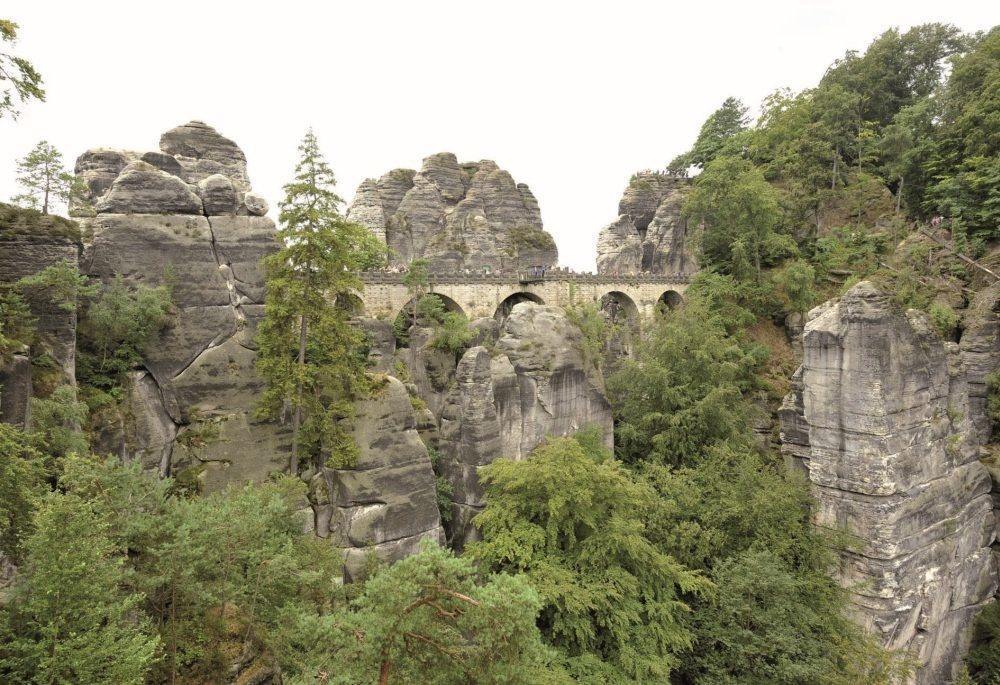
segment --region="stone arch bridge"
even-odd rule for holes
[[[627,314],[638,319],[651,316],[661,303],[671,307],[680,303],[690,277],[679,275],[638,275],[626,276],[583,274],[555,269],[541,275],[509,274],[430,274],[430,292],[439,295],[451,309],[460,310],[471,319],[495,316],[509,310],[516,303],[527,300],[538,303],[565,307],[588,301],[624,308]],[[368,272],[363,275],[364,291],[359,295],[365,316],[391,320],[411,301],[412,294],[403,282],[404,274],[385,272]]]

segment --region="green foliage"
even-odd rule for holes
[[[748,424],[749,410],[741,400],[743,393],[755,386],[755,372],[761,360],[761,352],[728,335],[725,319],[698,297],[690,295],[685,306],[667,313],[649,323],[643,339],[630,359],[623,360],[618,371],[608,379],[607,386],[616,421],[616,454],[626,463],[645,461],[667,464],[685,464],[697,460],[707,447],[732,439],[743,434]]]
[[[604,351],[607,343],[613,334],[613,326],[603,314],[595,301],[577,303],[565,308],[565,312],[570,322],[579,329],[582,335],[581,340],[581,351],[585,361],[600,369],[602,364]]]
[[[194,498],[172,496],[172,483],[140,470],[140,466],[78,457],[69,458],[61,484],[69,493],[86,499],[108,523],[117,546],[128,550],[132,585],[146,596],[141,608],[157,628],[164,656],[153,672],[154,679],[171,680],[179,674],[209,682],[220,681],[235,653],[252,646],[267,657],[282,649],[280,625],[289,615],[312,614],[325,609],[333,599],[339,559],[331,547],[319,539],[301,534],[303,523],[297,510],[304,495],[304,484],[291,478],[256,486],[233,487],[225,491]]]
[[[79,199],[85,190],[85,186],[63,167],[62,153],[43,139],[23,158],[18,160],[16,181],[24,191],[13,197],[12,202],[27,208],[39,211],[46,216],[57,203],[67,205],[73,200]]]
[[[959,321],[959,316],[949,305],[939,302],[934,302],[929,306],[928,313],[932,324],[941,336],[947,340],[951,340],[958,325]]]
[[[42,86],[42,77],[27,59],[5,51],[0,51],[0,119],[6,116],[16,119],[20,112],[19,106],[33,100],[45,101],[45,92]],[[0,19],[0,46],[13,45],[17,39],[19,26],[13,21],[6,19]]]
[[[691,645],[691,634],[683,621],[687,609],[682,596],[704,593],[711,585],[657,548],[647,535],[644,514],[656,501],[653,489],[634,477],[605,451],[598,431],[591,431],[574,438],[550,438],[522,462],[499,460],[479,471],[487,492],[487,508],[474,520],[484,539],[469,546],[468,555],[493,570],[521,574],[539,592],[543,605],[538,622],[547,641],[565,654],[569,670],[579,679],[604,678],[611,682],[663,682],[679,662],[679,654]]]
[[[469,347],[469,343],[474,339],[475,333],[469,325],[468,319],[462,312],[449,310],[441,297],[433,293],[425,293],[413,301],[412,310],[404,308],[392,323],[399,345],[409,345],[409,328],[414,325],[431,328],[434,333],[427,344],[432,348],[449,352],[458,357]]]
[[[523,578],[500,574],[480,575],[469,559],[455,558],[450,552],[428,542],[420,552],[374,574],[351,605],[329,615],[300,620],[293,627],[298,639],[287,658],[294,662],[285,669],[295,683],[327,682],[345,684],[371,682],[426,683],[430,685],[462,685],[466,683],[523,684],[570,682],[550,670],[550,656],[542,644],[535,621],[540,605],[539,596]]]
[[[682,171],[691,166],[704,168],[724,151],[736,136],[747,129],[747,109],[739,99],[730,96],[722,103],[721,107],[711,114],[701,127],[699,134],[691,150],[679,156],[669,163],[669,169]]]
[[[34,513],[38,500],[44,492],[41,456],[32,437],[10,424],[0,423],[0,553],[20,562],[22,542],[32,529]]]
[[[713,570],[712,578],[718,590],[713,603],[694,612],[694,629],[697,636],[696,645],[684,668],[690,682],[719,685],[736,682],[812,685],[903,682],[908,669],[885,655],[851,620],[844,611],[844,591],[822,572],[797,572],[767,549],[757,548],[721,560]]]
[[[550,234],[538,227],[529,225],[519,225],[511,228],[508,233],[513,251],[513,256],[517,257],[528,251],[544,251],[557,249],[555,243]]]
[[[440,518],[442,524],[447,525],[452,519],[453,512],[452,507],[453,502],[452,497],[454,490],[453,486],[449,479],[441,475],[441,462],[442,456],[438,450],[432,447],[428,447],[428,455],[435,474],[435,480],[436,500]]]
[[[14,354],[21,352],[30,346],[35,338],[35,327],[36,319],[32,314],[28,305],[18,292],[0,287],[0,366],[6,365]]]
[[[988,391],[987,400],[987,414],[993,424],[993,433],[995,437],[1000,430],[1000,371],[996,371],[987,376],[987,387]]]
[[[336,297],[349,295],[364,288],[358,272],[383,263],[385,248],[365,227],[346,220],[338,211],[342,200],[334,193],[335,177],[322,155],[316,138],[310,130],[303,139],[293,181],[284,186],[285,198],[280,207],[279,219],[282,225],[276,237],[281,248],[264,259],[267,292],[264,318],[259,327],[257,369],[266,383],[259,409],[262,416],[278,417],[287,405],[293,411],[292,471],[297,471],[300,441],[306,455],[347,466],[357,457],[348,424],[353,411],[353,401],[367,392],[366,369],[367,346],[364,334],[349,323],[350,313],[334,304]]]
[[[45,457],[46,472],[51,477],[56,475],[61,467],[61,461],[71,454],[85,454],[89,452],[89,444],[82,431],[82,426],[87,422],[88,408],[84,402],[77,400],[76,387],[69,385],[60,385],[46,398],[36,397],[31,398],[31,422],[39,447],[44,451]]]
[[[77,375],[81,384],[112,395],[118,394],[126,381],[127,374],[141,362],[143,350],[155,335],[167,325],[172,311],[170,290],[163,286],[152,288],[141,284],[131,289],[121,277],[116,277],[83,312],[78,329]]]
[[[99,286],[90,284],[86,276],[82,275],[74,263],[65,260],[46,267],[37,273],[20,279],[15,285],[22,294],[32,299],[42,299],[53,304],[64,311],[75,311],[82,299],[92,297],[98,293]]]
[[[775,283],[778,287],[785,301],[785,305],[789,311],[798,312],[806,312],[817,303],[817,294],[815,290],[815,270],[808,262],[802,259],[797,259],[788,262],[775,275]]]
[[[1000,681],[1000,604],[995,602],[985,607],[977,617],[974,626],[972,644],[967,660],[971,684],[993,685]]]
[[[159,640],[153,635],[149,622],[135,615],[143,600],[142,595],[127,589],[126,555],[113,539],[109,522],[94,505],[75,494],[52,492],[44,499],[34,522],[35,530],[25,543],[26,560],[0,624],[0,674],[6,682],[31,683],[97,683],[142,685],[155,656]]]
[[[734,157],[720,157],[710,163],[698,177],[684,207],[684,213],[692,222],[705,224],[698,237],[703,265],[714,267],[741,280],[759,278],[762,268],[796,252],[794,242],[776,233],[780,218],[777,194],[758,169],[746,160]]]

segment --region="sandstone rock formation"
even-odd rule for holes
[[[602,378],[591,360],[585,359],[581,351],[580,331],[571,324],[560,308],[525,302],[516,305],[504,324],[492,356],[485,346],[477,346],[466,351],[456,367],[454,385],[440,413],[440,446],[443,474],[453,485],[453,519],[451,527],[451,541],[458,549],[476,536],[470,520],[485,504],[484,494],[477,477],[478,468],[502,457],[518,460],[525,458],[545,437],[569,435],[594,424],[602,430],[609,448],[612,440],[612,420],[610,406],[605,397]]]
[[[176,312],[168,327],[148,349],[144,363],[148,372],[137,372],[127,396],[129,423],[101,440],[105,448],[167,475],[194,468],[206,489],[217,489],[230,482],[261,479],[285,466],[287,431],[277,424],[257,420],[252,414],[262,385],[254,372],[253,322],[262,315],[264,287],[259,260],[275,248],[273,222],[257,213],[267,205],[250,192],[245,157],[235,144],[201,122],[192,122],[164,133],[159,151],[137,152],[98,149],[85,152],[77,161],[76,170],[87,181],[93,216],[82,220],[88,239],[81,264],[82,273],[105,282],[121,275],[127,282],[151,285],[170,284]],[[185,449],[183,436],[207,422],[219,426],[219,440],[197,450]]]
[[[681,209],[689,183],[688,179],[658,172],[640,172],[633,176],[620,201],[618,218],[599,233],[597,245],[597,269],[600,274],[633,275],[638,273],[692,275],[699,267],[688,242],[687,221],[681,215]]]
[[[81,246],[79,229],[73,221],[0,203],[0,283],[14,283],[20,279],[61,263],[69,264],[73,268],[77,268]],[[48,293],[31,289],[25,292],[26,300],[36,321],[35,327],[40,339],[35,355],[49,354],[61,371],[61,382],[72,384],[75,380],[75,360],[77,316],[74,304],[54,302]]]
[[[815,499],[814,522],[821,527],[846,530],[858,538],[858,548],[841,551],[841,581],[851,589],[862,623],[892,649],[910,650],[919,662],[917,683],[949,683],[968,644],[971,620],[997,588],[996,569],[989,545],[995,540],[989,477],[978,458],[976,419],[960,407],[969,405],[970,388],[958,346],[943,344],[921,314],[896,310],[887,296],[863,281],[837,300],[812,311],[805,327],[803,363],[781,413],[785,454],[807,471]]]
[[[83,273],[105,282],[121,275],[126,281],[149,285],[170,284],[176,312],[169,326],[146,351],[143,370],[134,373],[125,401],[127,420],[100,437],[103,448],[166,475],[196,474],[205,490],[219,489],[229,483],[259,480],[287,467],[289,433],[282,424],[256,419],[254,412],[263,384],[254,371],[256,323],[262,318],[265,289],[260,259],[276,248],[274,223],[264,215],[268,203],[250,190],[245,157],[233,142],[198,121],[165,132],[158,151],[143,153],[95,150],[83,154],[76,167],[87,181],[94,215],[84,221],[89,238],[82,262]],[[353,434],[360,449],[359,463],[351,469],[322,469],[311,476],[312,529],[344,552],[346,578],[356,578],[363,572],[369,549],[386,562],[413,552],[422,538],[443,539],[436,499],[434,475],[426,448],[416,430],[417,416],[402,382],[390,376],[381,391],[358,404]],[[361,321],[372,341],[374,366],[386,373],[395,358],[395,340],[391,327],[385,322]],[[186,438],[210,424],[219,436],[207,444]],[[398,201],[418,204],[416,195],[401,192]]]
[[[425,158],[419,172],[407,169],[391,170],[377,180],[368,179],[361,183],[348,212],[348,217],[366,226],[391,248],[390,262],[395,265],[403,265],[417,258],[427,258],[432,269],[440,271],[471,270],[512,271],[527,265],[553,266],[558,258],[555,243],[543,229],[537,201],[526,184],[516,184],[511,175],[489,160],[459,163],[453,153],[439,153]]]
[[[444,542],[436,501],[435,478],[426,448],[417,433],[414,413],[408,394],[400,381],[390,376],[383,387],[357,405],[353,435],[360,451],[357,464],[350,469],[324,469],[312,478],[311,499],[316,515],[315,529],[318,535],[326,537],[345,553],[345,580],[356,579],[363,575],[369,552],[374,552],[382,561],[391,562],[415,552],[424,538]]]

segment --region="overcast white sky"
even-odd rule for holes
[[[849,48],[863,49],[881,30],[943,20],[967,30],[986,29],[1000,21],[1000,3],[983,0],[831,0],[644,2],[521,2],[355,1],[265,3],[172,0],[168,2],[78,2],[47,0],[4,0],[0,13],[22,25],[17,52],[31,59],[46,79],[47,102],[28,105],[18,122],[0,121],[0,199],[14,195],[14,162],[43,137],[63,151],[69,164],[89,146],[156,149],[160,132],[191,119],[205,120],[245,150],[253,185],[275,206],[293,167],[296,145],[307,126],[313,126],[338,177],[340,193],[349,201],[359,181],[397,167],[419,168],[423,156],[448,149],[462,160],[492,159],[531,187],[539,201],[545,226],[557,240],[562,264],[581,270],[593,270],[596,233],[616,216],[619,195],[633,170],[660,167],[690,144],[704,118],[729,94],[753,106],[776,87],[804,88],[815,84],[829,63]]]

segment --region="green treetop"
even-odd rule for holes
[[[78,197],[82,188],[74,175],[63,168],[63,158],[61,153],[45,140],[38,142],[27,155],[18,161],[17,170],[17,183],[23,188],[23,192],[11,198],[15,204],[48,214],[56,203],[67,205],[73,197]]]
[[[17,117],[19,113],[18,106],[33,99],[44,101],[45,92],[41,85],[42,77],[27,59],[4,51],[0,51],[0,120],[5,116]],[[18,26],[15,22],[5,19],[0,19],[0,45],[16,43]]]
[[[359,272],[383,263],[385,248],[366,228],[345,219],[338,210],[343,201],[334,191],[335,177],[320,150],[316,137],[310,130],[299,147],[300,155],[293,181],[284,186],[285,198],[280,206],[278,240],[280,248],[264,260],[267,288],[265,315],[258,334],[259,352],[257,366],[266,383],[260,411],[269,416],[278,416],[286,404],[292,411],[291,472],[296,473],[303,448],[316,457],[323,453],[337,462],[351,462],[354,448],[343,421],[351,416],[353,400],[365,390],[365,340],[363,334],[349,323],[350,312],[334,305],[338,295],[345,298],[363,287]]]
[[[690,166],[702,168],[718,156],[734,136],[747,129],[747,109],[739,99],[730,96],[723,103],[720,108],[711,114],[701,127],[699,134],[691,150],[675,158],[668,166],[672,169],[683,170]]]

